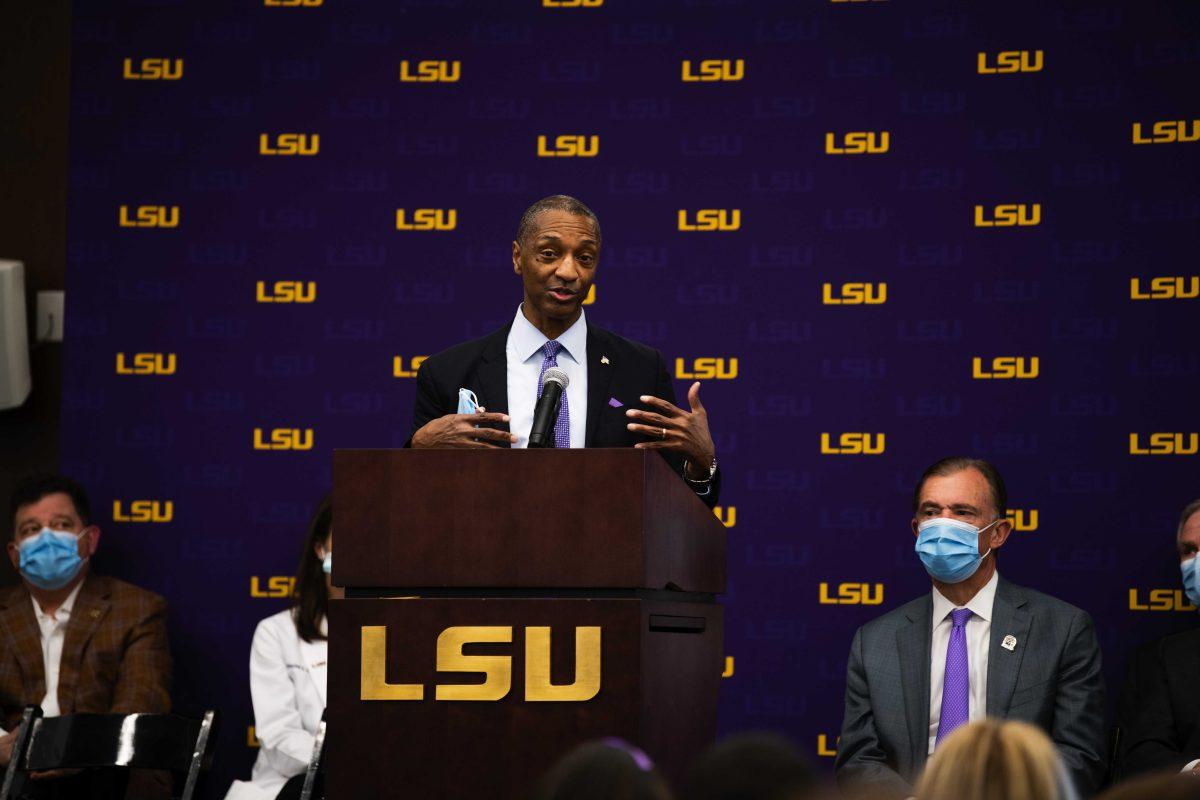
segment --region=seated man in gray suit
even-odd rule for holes
[[[955,727],[986,716],[1023,720],[1038,725],[1053,739],[1076,787],[1086,796],[1098,788],[1105,766],[1104,688],[1097,640],[1090,615],[1066,603],[1000,579],[996,565],[998,553],[1013,529],[1006,516],[1006,492],[1002,478],[992,464],[978,459],[946,458],[927,468],[915,490],[913,527],[917,554],[932,579],[933,591],[862,626],[854,636],[848,661],[844,719],[836,762],[838,785],[849,795],[904,798],[913,795],[912,785],[936,747]]]

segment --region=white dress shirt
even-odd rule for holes
[[[35,616],[40,630],[46,689],[46,694],[40,704],[45,718],[59,716],[61,712],[57,696],[61,661],[67,626],[74,603],[83,584],[81,580],[52,615],[45,614],[37,601],[31,596]]]
[[[543,356],[541,349],[549,339],[529,321],[519,306],[506,343],[508,401],[510,421],[510,431],[519,438],[512,446],[516,448],[526,448],[532,425]],[[569,410],[569,439],[571,448],[583,448],[585,439],[587,407],[587,324],[582,308],[579,319],[556,339],[562,346],[557,355],[558,367],[567,374],[569,381],[566,393]]]
[[[986,696],[990,633],[998,575],[997,571],[991,578],[965,606],[973,612],[965,627],[968,662],[969,686],[969,721],[975,721],[986,716]],[[940,717],[945,676],[945,664],[952,626],[950,615],[957,607],[934,587],[932,591],[932,633],[930,687],[930,704],[928,753],[933,754]]]

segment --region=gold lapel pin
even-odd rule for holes
[[[101,611],[98,609],[92,609],[89,614],[90,618],[94,620],[99,619],[101,615]]]
[[[610,362],[607,356],[602,356],[601,359],[601,364],[605,364],[606,365],[610,364]]]

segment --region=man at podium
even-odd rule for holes
[[[595,214],[579,200],[565,195],[554,195],[538,201],[523,213],[512,249],[513,270],[522,280],[524,296],[512,323],[487,336],[451,347],[425,360],[418,371],[411,448],[481,448],[529,446],[532,432],[536,444],[561,448],[600,447],[633,447],[658,450],[710,508],[718,502],[720,477],[705,409],[699,398],[699,381],[689,387],[687,409],[675,406],[673,385],[664,360],[659,351],[588,323],[582,305],[594,281],[601,248],[600,224]],[[558,382],[552,394],[561,393],[556,416],[542,403],[544,384]]]

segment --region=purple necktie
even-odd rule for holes
[[[943,693],[939,723],[935,741],[935,748],[954,730],[969,721],[969,681],[968,656],[965,633],[965,626],[973,613],[970,609],[956,609],[951,611],[952,629],[946,656]]]
[[[567,395],[564,391],[562,395],[560,409],[554,427],[555,449],[570,449],[570,427],[569,408]],[[557,354],[562,347],[561,343],[555,340],[548,340],[542,347],[543,359],[540,370],[537,397],[541,398],[544,375],[549,367],[558,367]]]

